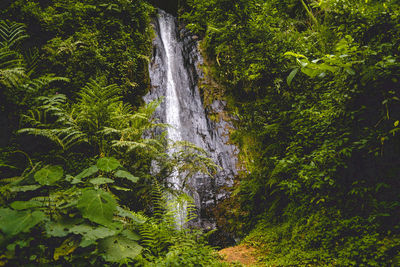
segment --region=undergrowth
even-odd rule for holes
[[[263,221],[258,223],[257,227],[242,241],[259,249],[260,254],[259,261],[267,266],[399,266],[400,262],[400,236],[392,234],[391,232],[381,233],[379,231],[378,226],[359,216],[344,218],[339,211],[334,211],[326,212],[323,211],[313,214],[306,218],[297,221],[293,220],[282,223],[274,223]]]

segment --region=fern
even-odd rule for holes
[[[57,77],[52,74],[48,74],[35,79],[29,80],[28,82],[21,86],[21,89],[27,93],[31,94],[30,95],[39,93],[41,90],[51,84],[51,83],[59,81],[67,82],[70,80],[67,78],[61,77]]]
[[[141,245],[145,248],[147,253],[154,256],[158,256],[162,255],[162,253],[167,251],[167,249],[172,243],[171,237],[172,231],[166,224],[153,221],[154,220],[149,220],[139,228],[139,232],[141,236]]]
[[[189,142],[185,141],[178,141],[169,146],[169,150],[172,151],[171,164],[175,169],[178,175],[182,177],[184,189],[186,182],[189,177],[191,177],[197,173],[202,173],[212,177],[220,167],[214,163],[212,159],[208,157],[207,152],[203,149]]]
[[[176,228],[181,230],[191,221],[197,218],[197,212],[198,214],[197,208],[195,204],[194,199],[185,193],[180,193],[179,195],[170,197],[166,203],[167,211],[165,215],[166,220],[172,225]]]
[[[3,20],[0,20],[0,46],[2,47],[6,47],[10,48],[14,47],[22,40],[27,38],[28,36],[25,29],[25,25],[19,23],[13,22],[7,22]]]
[[[150,155],[158,155],[163,149],[163,145],[161,141],[154,139],[142,139],[143,133],[147,130],[156,127],[163,127],[163,125],[155,124],[151,119],[151,114],[155,109],[158,102],[152,102],[151,104],[141,108],[141,112],[134,113],[132,108],[129,104],[125,104],[121,101],[120,88],[115,85],[106,86],[92,80],[80,91],[78,101],[76,104],[69,105],[65,96],[61,94],[48,97],[40,97],[36,99],[40,103],[38,107],[29,111],[23,118],[24,125],[31,125],[18,131],[18,132],[45,137],[60,146],[64,152],[78,144],[84,142],[96,147],[100,154],[113,148],[124,153],[129,153],[138,151],[146,153]],[[42,79],[37,79],[31,82],[31,88],[44,86],[50,82],[58,80],[65,81],[63,78],[49,76]]]
[[[21,129],[16,133],[23,134],[23,133],[27,134],[44,137],[55,143],[61,147],[63,151],[69,150],[73,146],[83,142],[88,142],[87,137],[85,133],[81,131],[77,121],[77,115],[73,108],[68,108],[66,101],[66,96],[59,94],[49,97],[39,97],[37,100],[43,104],[36,109],[30,110],[28,114],[22,116],[22,121],[26,124],[33,126],[35,128],[25,128]],[[50,122],[53,118],[54,122]]]
[[[0,83],[9,88],[15,88],[23,84],[27,77],[24,66],[23,61],[19,56],[17,52],[9,50],[8,48],[0,48]]]
[[[156,179],[153,179],[152,188],[151,195],[152,193],[153,210],[153,214],[154,218],[160,221],[161,221],[165,214],[165,204],[166,200],[164,196],[163,191],[160,185]]]
[[[26,64],[26,72],[29,77],[35,70],[36,70],[38,62],[40,56],[39,51],[37,48],[31,48],[23,52],[23,54],[24,60]]]

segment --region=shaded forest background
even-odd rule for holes
[[[206,77],[201,86],[204,103],[216,98],[225,100],[236,127],[230,138],[238,147],[242,171],[229,197],[214,210],[220,230],[258,248],[261,263],[277,266],[399,266],[400,144],[399,136],[400,82],[400,2],[396,0],[322,0],[318,1],[294,0],[275,1],[247,0],[188,0],[168,3],[169,12],[178,13],[180,22],[201,39],[200,46],[206,63],[203,67]],[[1,264],[51,263],[64,264],[86,262],[88,258],[92,264],[129,263],[152,266],[220,265],[200,233],[175,229],[163,197],[168,188],[164,181],[177,165],[181,171],[201,171],[211,173],[214,166],[203,157],[202,151],[188,144],[177,144],[184,150],[171,161],[166,158],[167,142],[164,136],[143,140],[142,133],[151,127],[167,127],[152,121],[151,114],[157,103],[144,106],[141,99],[150,86],[147,68],[151,55],[151,17],[156,15],[156,8],[144,1],[115,0],[111,1],[16,0],[1,2],[0,42],[1,130],[0,171],[1,181],[0,240]],[[90,199],[108,211],[100,216],[89,212],[85,202]],[[162,167],[158,174],[150,174],[151,163],[155,159]],[[198,169],[194,169],[193,158],[201,159]],[[168,2],[150,1],[165,8]],[[12,227],[14,222],[21,222],[18,227]]]

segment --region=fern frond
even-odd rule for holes
[[[146,114],[147,117],[151,117],[154,113],[156,109],[161,103],[163,101],[164,97],[161,97],[161,98],[154,100],[150,102],[144,106],[140,108],[138,112],[141,113]]]
[[[153,179],[153,184],[151,193],[153,205],[153,215],[156,219],[160,220],[164,217],[166,210],[166,204],[165,206],[166,201],[165,197],[160,185],[156,179]]]
[[[174,195],[168,199],[167,204],[167,210],[166,217],[171,221],[171,225],[180,229],[184,228],[190,221],[195,220],[198,216],[198,212],[197,207],[193,198],[187,194],[182,192],[178,192],[180,193]]]
[[[23,84],[27,77],[25,70],[23,61],[18,53],[7,48],[0,48],[0,83],[10,88],[15,88]]]
[[[0,83],[8,87],[14,88],[17,87],[22,84],[24,80],[26,77],[24,68],[20,67],[16,67],[18,68],[6,69],[0,69]]]
[[[139,228],[139,232],[142,238],[141,240],[141,245],[145,247],[150,253],[156,256],[160,255],[164,251],[172,244],[171,235],[172,230],[166,225],[162,223],[158,223],[150,220],[144,224]]]
[[[19,53],[8,48],[0,48],[0,69],[15,68],[20,67],[24,67],[24,62]]]
[[[4,178],[0,179],[0,183],[16,183],[24,179],[24,177],[18,176],[14,177]]]
[[[22,86],[23,90],[31,94],[39,92],[42,90],[51,83],[57,81],[61,81],[68,82],[69,80],[68,78],[60,77],[56,77],[52,74],[48,75],[45,75],[35,79],[30,80],[30,81]]]
[[[137,149],[154,153],[158,153],[158,152],[162,146],[162,145],[158,140],[152,139],[142,139],[138,141],[132,141],[116,140],[112,141],[112,146],[116,148],[124,148],[127,153],[135,151]]]
[[[65,145],[62,141],[57,134],[57,129],[46,129],[28,128],[19,129],[17,133],[21,134],[23,133],[31,135],[44,137],[50,140],[60,146],[63,150],[65,149]]]
[[[7,22],[3,20],[0,20],[0,44],[4,47],[8,47],[10,48],[14,46],[19,42],[29,36],[26,34],[25,25],[20,23],[12,22]]]
[[[26,64],[26,72],[29,77],[35,70],[37,66],[38,62],[40,56],[39,51],[37,48],[28,48],[23,54],[24,60]]]

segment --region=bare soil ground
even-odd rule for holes
[[[224,259],[223,261],[229,263],[233,263],[238,262],[247,267],[256,266],[257,261],[256,259],[255,252],[256,254],[256,249],[245,245],[237,245],[239,246],[230,247],[223,249],[218,252]]]

